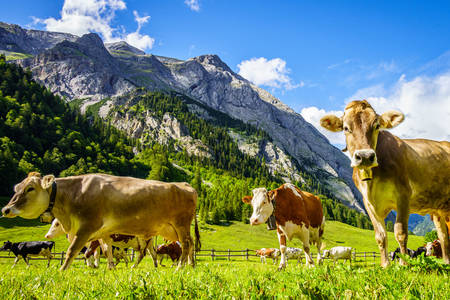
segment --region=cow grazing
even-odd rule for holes
[[[110,235],[111,240],[111,246],[120,249],[133,248],[139,255],[136,261],[132,267],[136,267],[141,261],[145,255],[148,250],[154,262],[155,267],[157,266],[156,259],[156,254],[154,250],[151,246],[152,238],[146,241],[140,239],[134,236],[115,234]],[[45,236],[47,239],[51,239],[61,235],[65,233],[64,229],[59,220],[56,217],[52,222],[52,224]],[[88,266],[98,267],[99,263],[98,264],[99,254],[94,253],[97,248],[100,244],[99,240],[91,242],[93,243],[88,243],[88,247],[90,250],[87,255],[84,250],[85,258],[95,258],[95,263],[92,264],[90,260],[87,261]],[[115,258],[116,262],[120,261],[120,257],[124,256],[122,251],[115,249],[116,254],[113,253],[113,257]],[[128,259],[126,257],[122,259],[128,264]],[[107,245],[103,245],[103,247],[107,247]],[[69,236],[69,242],[71,239]]]
[[[91,242],[84,253],[84,255],[86,259],[90,259],[92,256],[94,259],[94,263],[93,267],[97,268],[99,267],[100,257],[106,257],[105,252],[106,254],[106,251],[102,251],[102,244],[100,240],[96,240]],[[113,257],[115,260],[115,266],[119,265],[120,260],[124,260],[124,261],[127,267],[128,265],[128,257],[125,250],[121,248],[114,246],[112,246],[112,253]]]
[[[2,210],[3,216],[11,218],[18,216],[29,219],[37,217],[45,212],[53,214],[61,223],[65,230],[73,239],[68,249],[66,258],[60,270],[65,270],[69,267],[76,255],[87,242],[102,239],[107,246],[108,267],[113,268],[114,264],[112,260],[111,235],[116,234],[132,235],[144,240],[149,240],[152,236],[160,235],[169,240],[180,240],[182,247],[182,253],[178,267],[184,266],[187,262],[194,266],[193,254],[194,244],[190,232],[190,225],[194,218],[195,224],[196,250],[200,248],[199,232],[195,212],[197,200],[197,192],[188,183],[170,183],[126,177],[122,177],[103,174],[90,174],[60,178],[56,178],[52,175],[42,176],[38,173],[32,172],[21,182],[14,187],[15,193],[11,200]]]
[[[412,253],[411,258],[415,258],[419,257],[422,253],[425,253],[425,257],[426,255],[426,247],[418,247],[417,250],[414,251],[414,253]]]
[[[346,148],[350,153],[353,170],[353,180],[363,196],[365,207],[374,227],[376,240],[381,253],[381,264],[384,268],[389,264],[387,249],[387,236],[384,221],[388,213],[392,210],[397,210],[397,216],[394,228],[395,237],[403,255],[407,250],[408,217],[410,213],[427,214],[433,215],[433,219],[443,250],[444,263],[449,264],[449,244],[447,227],[445,221],[450,212],[450,143],[446,141],[440,142],[422,139],[401,139],[384,130],[395,127],[404,120],[404,115],[396,111],[391,111],[378,115],[367,100],[350,102],[346,107],[342,117],[331,115],[324,116],[320,122],[322,127],[335,132],[344,131],[346,142]]]
[[[290,183],[286,183],[276,189],[269,191],[265,188],[257,188],[252,191],[253,196],[245,196],[242,200],[244,203],[251,204],[253,208],[253,212],[250,221],[251,225],[257,225],[266,222],[269,217],[274,213],[277,227],[277,233],[280,245],[281,259],[279,268],[282,269],[286,267],[286,239],[290,240],[294,237],[298,238],[303,242],[303,247],[306,257],[307,265],[314,265],[310,252],[310,244],[316,244],[320,253],[321,244],[321,240],[323,233],[325,220],[323,215],[322,206],[319,198],[309,193],[302,191]],[[318,254],[317,262],[320,263],[320,254]]]
[[[299,248],[287,247],[285,253],[286,258],[286,262],[290,260],[291,259],[297,259],[297,264],[302,263],[302,256],[303,250]]]
[[[391,252],[390,253],[389,257],[391,261],[393,261],[397,259],[399,259],[398,254],[401,253],[401,249],[398,247],[395,251]],[[406,254],[411,257],[413,257],[415,252],[414,250],[407,248]]]
[[[432,242],[428,242],[425,247],[426,249],[426,256],[434,256],[437,258],[441,258],[443,254],[441,245],[440,240],[436,240]]]
[[[273,262],[274,264],[278,262],[278,258],[280,255],[280,250],[275,248],[262,248],[258,250],[256,250],[256,255],[260,257],[261,263],[266,263],[266,258],[268,257],[273,259]]]
[[[181,247],[180,243],[178,241],[167,244],[163,244],[158,246],[156,250],[157,260],[158,260],[160,265],[163,266],[162,262],[165,257],[167,257],[171,259],[174,265],[177,263],[181,255],[182,250]]]
[[[54,242],[50,241],[41,241],[23,242],[13,243],[9,241],[6,241],[0,250],[8,250],[13,252],[16,257],[13,266],[14,267],[17,263],[21,256],[28,266],[30,266],[29,261],[29,257],[38,256],[43,256],[47,258],[48,262],[47,267],[49,267],[52,257],[51,251],[54,246]]]
[[[333,259],[333,263],[335,266],[336,261],[339,259],[344,259],[344,264],[348,259],[350,264],[351,264],[352,247],[336,246],[338,247],[334,247],[329,250],[324,250],[322,256],[326,258],[330,258]]]

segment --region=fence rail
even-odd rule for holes
[[[245,261],[254,260],[260,257],[256,255],[256,251],[251,249],[235,250],[228,249],[224,250],[208,249],[210,250],[201,250],[193,255],[197,258],[206,258],[210,257],[212,261],[219,259],[225,259],[229,261],[234,260],[247,260]],[[352,254],[352,259],[356,261],[374,261],[381,256],[378,252],[358,252],[354,251]],[[62,265],[66,254],[63,250],[62,252],[52,252],[53,257],[52,260],[59,260],[61,265]],[[130,261],[134,261],[135,254],[133,249],[126,251],[126,254],[130,257]],[[15,256],[10,253],[9,252],[8,256],[4,255],[0,255],[0,259],[15,259]],[[47,258],[39,257],[29,257],[30,260],[47,260]],[[317,253],[310,253],[313,259],[317,257]],[[74,259],[79,260],[84,260],[84,257],[78,256]],[[328,257],[323,259],[329,259]]]

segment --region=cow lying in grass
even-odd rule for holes
[[[51,251],[54,246],[54,241],[39,241],[23,242],[13,243],[7,240],[0,249],[4,251],[9,250],[15,254],[16,258],[14,262],[13,268],[17,263],[21,256],[28,266],[30,266],[29,261],[29,257],[38,256],[42,256],[47,258],[48,262],[47,267],[49,267],[52,257]]]

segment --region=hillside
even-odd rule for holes
[[[278,174],[286,181],[302,181],[302,174],[306,174],[311,178],[316,178],[324,193],[350,207],[362,211],[361,198],[352,181],[348,158],[332,145],[311,125],[298,114],[267,92],[257,87],[234,72],[217,55],[204,55],[184,61],[165,57],[145,54],[123,42],[104,45],[100,38],[95,34],[88,34],[75,39],[71,36],[65,40],[53,44],[48,42],[48,33],[42,31],[39,35],[33,31],[33,37],[37,38],[41,37],[45,45],[32,53],[24,46],[31,43],[27,37],[32,33],[24,29],[18,30],[17,26],[0,24],[5,30],[0,33],[0,50],[15,49],[17,53],[11,59],[21,56],[33,56],[13,61],[30,69],[35,79],[44,84],[50,90],[64,97],[68,101],[83,99],[82,110],[95,102],[101,115],[111,107],[120,104],[116,100],[140,87],[155,92],[177,93],[243,122],[267,133],[269,138],[261,137],[255,141],[234,132],[228,133],[238,142],[240,151],[257,158],[266,160],[269,171],[273,174]],[[208,116],[201,108],[196,114],[207,120]],[[4,40],[8,40],[8,44],[2,43],[2,35]]]
[[[257,249],[265,247],[279,247],[276,231],[268,231],[265,225],[257,226],[253,226],[239,222],[232,222],[229,226],[200,224],[200,229],[202,249],[210,249],[223,250],[230,249],[234,250],[249,249]],[[374,238],[374,232],[371,230],[365,230],[335,221],[327,221],[324,234],[324,242],[327,249],[336,246],[350,246],[355,248],[359,252],[379,251]],[[45,240],[44,236],[51,225],[43,225],[31,227],[25,227],[17,226],[10,228],[2,228],[0,222],[0,241],[8,240],[17,241]],[[408,236],[408,247],[412,249],[416,249],[424,244],[424,240],[422,236]],[[69,244],[64,236],[55,239],[57,251],[66,251]],[[388,243],[390,252],[396,249],[398,246],[393,233],[388,232]],[[297,239],[288,242],[288,246],[297,247],[301,247],[301,242]],[[317,248],[313,245],[312,252],[317,253]],[[159,243],[163,242],[161,238],[158,238]]]

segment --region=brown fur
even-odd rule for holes
[[[372,174],[371,180],[367,181],[362,180],[360,169],[355,166],[353,174],[353,179],[356,185],[363,195],[365,206],[373,224],[376,235],[376,239],[381,253],[381,265],[386,267],[389,263],[387,256],[387,235],[383,220],[391,210],[397,210],[397,219],[394,228],[396,238],[400,246],[401,253],[406,253],[408,217],[410,213],[431,214],[437,229],[439,238],[443,241],[444,259],[445,263],[450,263],[449,256],[450,248],[448,240],[448,229],[443,218],[450,214],[450,143],[445,141],[441,142],[422,139],[401,139],[386,131],[377,129],[388,129],[394,127],[403,121],[404,115],[398,112],[390,111],[378,116],[366,100],[349,102],[342,118],[346,135],[346,145],[352,156],[356,150],[375,150],[377,163],[370,167]],[[322,126],[331,131],[340,131],[344,128],[333,127],[325,121]],[[326,116],[325,119],[333,119],[337,116]]]
[[[158,246],[157,251],[156,249],[156,254],[165,254],[169,256],[173,262],[177,261],[180,258],[182,250],[180,246],[177,242],[171,242],[173,243]]]
[[[287,188],[283,185],[272,191],[272,195],[270,198],[275,200],[276,204],[275,217],[278,224],[284,226],[287,221],[291,221],[295,224],[300,225],[304,224],[307,227],[311,226],[316,228],[322,224],[323,218],[323,214],[322,205],[319,198],[310,193],[302,191],[296,187],[297,192],[301,195],[301,198],[297,197],[290,188]]]

